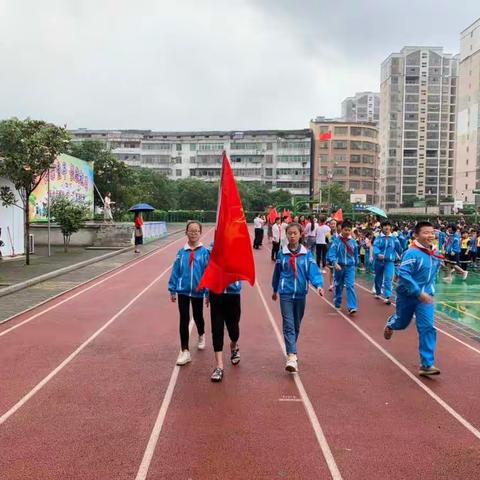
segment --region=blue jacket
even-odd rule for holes
[[[446,238],[446,234],[445,232],[440,230],[438,233],[438,244],[439,250],[442,250],[444,246]]]
[[[461,251],[460,238],[460,234],[456,232],[452,234],[447,234],[445,242],[445,252],[448,254],[452,254],[460,253]]]
[[[289,296],[293,298],[303,298],[308,292],[308,287],[310,281],[316,288],[323,287],[323,277],[311,253],[302,245],[298,256],[294,259],[296,266],[296,276],[290,262],[292,255],[286,244],[278,253],[272,280],[272,285],[273,291],[281,296]]]
[[[403,254],[401,264],[398,270],[398,277],[397,294],[414,297],[418,297],[422,291],[434,296],[435,290],[435,283],[438,271],[441,265],[442,259],[424,252],[412,246]]]
[[[375,240],[373,246],[374,247],[373,254],[376,261],[389,261],[392,262],[397,260],[401,255],[403,251],[397,238],[391,235],[386,237],[382,232]],[[378,258],[379,255],[383,255],[385,259],[379,260]]]
[[[337,262],[340,266],[357,266],[359,262],[358,259],[359,250],[357,241],[351,238],[347,241],[352,248],[352,254],[349,254],[346,246],[343,241],[339,238],[337,238],[330,248],[329,252],[331,260],[332,265],[336,266]]]
[[[328,248],[326,256],[326,263],[331,264],[333,263],[333,252],[332,248],[335,243],[338,239],[338,235],[339,234],[335,233],[331,236],[330,242],[329,240]]]
[[[469,243],[469,249],[472,253],[476,253],[477,251],[477,237],[473,237],[475,238],[470,238]]]
[[[401,231],[399,231],[397,236],[396,237],[399,243],[400,247],[400,251],[403,253],[407,248],[407,240],[404,235]]]
[[[210,252],[207,248],[201,245],[194,250],[195,260],[189,265],[190,252],[193,250],[186,244],[183,248],[178,251],[172,270],[168,284],[168,289],[171,294],[175,293],[180,294],[187,295],[191,297],[203,297],[207,295],[207,289],[202,289],[197,292],[197,287],[209,261]]]

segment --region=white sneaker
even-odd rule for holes
[[[465,280],[467,279],[469,271],[468,273],[468,271],[464,271],[464,273],[462,275],[462,279]]]
[[[191,356],[189,351],[187,350],[183,350],[185,351],[181,351],[177,359],[176,365],[181,366],[182,366],[190,362],[191,362]]]
[[[201,335],[199,335],[198,342],[197,346],[198,350],[204,350],[205,348],[205,334]]]
[[[295,373],[298,372],[298,363],[296,359],[290,358],[288,358],[286,363],[285,370],[291,373]]]

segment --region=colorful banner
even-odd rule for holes
[[[93,214],[94,191],[93,180],[93,164],[65,154],[61,154],[55,162],[49,172],[45,174],[37,188],[32,193],[30,197],[31,213],[30,217],[31,221],[41,221],[47,219],[48,211],[48,174],[50,175],[50,203],[57,196],[62,194],[77,203],[89,206]]]

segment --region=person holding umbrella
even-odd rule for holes
[[[135,253],[140,253],[139,245],[143,245],[144,226],[143,213],[141,212],[148,211],[153,211],[154,209],[151,205],[144,203],[134,205],[134,206],[129,209],[130,212],[134,212],[134,233]]]

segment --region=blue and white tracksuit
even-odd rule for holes
[[[194,260],[190,263],[190,256],[192,249],[187,243],[183,248],[178,251],[172,270],[168,284],[168,289],[171,294],[175,294],[185,295],[191,297],[203,297],[208,294],[207,289],[202,289],[197,292],[197,287],[209,261],[210,251],[206,247],[201,244],[194,250]]]
[[[435,292],[435,280],[442,260],[411,246],[404,254],[399,270],[399,279],[397,288],[396,313],[388,319],[387,324],[392,330],[401,330],[407,328],[415,314],[417,330],[419,337],[419,351],[421,366],[426,367],[434,366],[434,354],[436,346],[436,330],[434,326],[434,305],[421,302],[417,297],[423,292],[433,296]]]
[[[445,241],[445,252],[448,257],[448,260],[458,263],[459,259],[459,255],[461,251],[461,242],[460,233],[456,232],[452,234],[447,234]]]
[[[440,252],[442,252],[444,248],[446,238],[446,234],[445,232],[440,230],[438,233],[438,247]]]
[[[273,292],[279,294],[280,298],[280,305],[283,322],[283,331],[286,350],[287,354],[297,354],[297,342],[299,334],[301,322],[303,318],[309,283],[311,283],[317,288],[323,287],[323,278],[311,252],[302,245],[295,257],[290,251],[287,244],[278,253],[272,280],[272,284]]]
[[[384,295],[388,300],[392,293],[392,283],[395,270],[395,261],[400,257],[402,252],[400,244],[397,238],[391,235],[385,236],[383,233],[375,239],[373,246],[375,277],[375,289],[376,295],[380,295],[383,287]],[[383,259],[378,258],[380,254],[383,255]]]
[[[357,310],[358,305],[356,293],[354,287],[356,270],[359,262],[358,255],[358,243],[353,239],[349,237],[348,242],[353,252],[349,254],[345,244],[339,237],[331,247],[331,257],[334,268],[334,303],[337,308],[341,306],[343,289],[345,287],[346,291],[347,305],[348,310]],[[336,270],[335,266],[340,264],[341,270]]]

